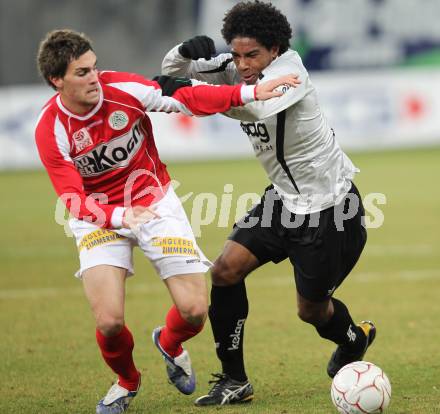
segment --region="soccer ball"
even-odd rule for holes
[[[369,362],[362,361],[358,361],[346,365],[340,369],[332,381],[331,390],[331,395],[332,401],[339,413],[346,414],[360,414],[365,413],[369,414],[382,413],[389,406],[391,395],[391,386],[388,378],[381,368]]]

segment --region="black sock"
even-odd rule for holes
[[[244,326],[248,313],[248,303],[245,284],[243,281],[235,285],[222,287],[216,286],[212,286],[211,293],[211,304],[209,310],[209,316],[216,346],[217,357],[221,360],[223,372],[238,381],[243,381],[247,380],[244,366],[243,353]]]
[[[328,322],[324,325],[316,328],[320,336],[324,338],[332,341],[339,345],[347,346],[351,350],[354,352],[358,352],[364,348],[366,344],[366,336],[362,329],[355,324],[352,319],[347,308],[344,303],[334,298],[332,298],[334,309],[334,313]]]

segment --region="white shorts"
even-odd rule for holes
[[[68,222],[75,237],[79,253],[80,269],[74,276],[80,278],[85,270],[98,265],[106,264],[127,269],[129,275],[133,275],[133,246],[139,246],[145,255],[151,262],[162,279],[181,274],[198,273],[205,273],[212,264],[204,255],[197,244],[182,204],[170,185],[166,194],[158,203],[154,204],[155,212],[161,217],[152,220],[138,227],[134,233],[131,229],[122,229],[114,230],[104,229],[85,221],[73,218]]]

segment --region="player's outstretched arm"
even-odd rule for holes
[[[234,107],[229,111],[223,114],[229,117],[243,121],[252,122],[268,118],[284,110],[300,101],[306,94],[312,90],[312,87],[307,74],[301,73],[300,68],[297,73],[299,74],[299,78],[296,79],[294,88],[288,83],[283,84],[283,86],[279,86],[272,92],[281,92],[276,99],[258,100],[241,107],[238,106]],[[265,81],[270,82],[272,81],[279,82],[280,78],[273,79]],[[270,91],[271,84],[269,82],[268,86]],[[262,81],[259,85],[263,85]]]
[[[265,82],[258,85],[210,85],[194,80],[189,81],[185,79],[166,76],[161,76],[154,79],[159,88],[161,95],[150,93],[145,101],[146,111],[178,112],[182,112],[188,115],[210,115],[216,113],[226,112],[232,107],[242,106],[257,100],[266,100],[275,97],[280,96],[284,93],[283,89],[275,91],[275,89],[281,85],[286,85],[286,90],[291,87],[295,87],[298,83],[296,75],[292,74]]]
[[[279,86],[286,86],[297,87],[301,82],[297,74],[288,74],[275,79],[263,82],[255,86],[254,95],[255,100],[259,100],[263,101],[275,97],[282,96],[284,92]],[[172,77],[165,75],[157,76],[152,79],[157,82],[158,82],[162,90],[162,95],[167,96],[173,96],[176,91],[180,88],[193,85],[196,81],[191,79]]]
[[[264,101],[272,98],[282,96],[288,88],[283,89],[277,87],[284,86],[297,87],[301,82],[299,79],[298,75],[293,74],[289,74],[278,78],[263,82],[257,85],[255,91],[255,95],[256,99],[260,101]]]

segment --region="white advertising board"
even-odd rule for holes
[[[411,69],[374,72],[313,73],[311,78],[317,89],[324,113],[335,131],[338,140],[346,151],[372,150],[433,145],[440,145],[440,70]],[[151,114],[157,146],[164,161],[242,157],[252,156],[251,147],[238,122],[220,115],[202,118],[192,118],[177,114],[160,114]],[[33,130],[40,110],[51,94],[51,90],[44,86],[0,88],[0,169],[23,168],[41,166],[34,142]]]

